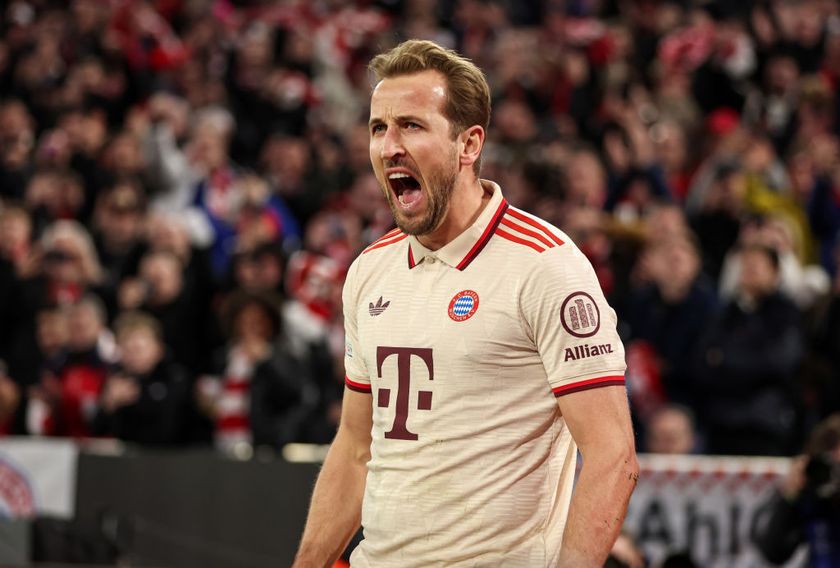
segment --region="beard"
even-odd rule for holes
[[[419,216],[407,217],[399,207],[396,197],[389,187],[384,188],[389,206],[397,226],[403,233],[414,236],[421,236],[432,232],[439,226],[447,214],[452,195],[454,191],[458,173],[457,165],[450,168],[443,167],[428,178],[427,188],[420,190],[425,192],[426,202],[426,209]]]

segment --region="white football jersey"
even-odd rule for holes
[[[624,384],[624,350],[616,331],[616,315],[606,302],[589,261],[562,231],[537,218],[507,205],[497,184],[481,181],[491,200],[474,224],[449,244],[434,252],[395,229],[367,248],[351,265],[343,293],[346,334],[346,385],[353,390],[370,393],[373,410],[372,443],[362,514],[364,539],[351,556],[355,567],[518,566],[531,568],[556,565],[572,490],[577,450],[554,398],[585,389]]]

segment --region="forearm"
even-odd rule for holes
[[[367,455],[359,451],[339,432],[328,454],[315,486],[305,529],[293,568],[319,568],[332,566],[360,526],[362,501],[365,487]]]
[[[622,527],[630,496],[638,479],[638,464],[633,451],[615,453],[611,455],[593,455],[584,461],[572,500],[563,539],[559,567],[564,568],[602,567]]]

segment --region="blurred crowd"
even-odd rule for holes
[[[405,38],[427,38],[460,51],[487,71],[494,109],[481,175],[499,182],[511,204],[541,216],[566,231],[592,261],[602,287],[619,315],[628,358],[628,383],[641,451],[790,456],[815,424],[840,406],[840,1],[836,0],[758,0],[747,2],[672,0],[289,0],[282,2],[235,0],[13,0],[0,3],[0,431],[10,434],[115,438],[146,445],[208,444],[244,457],[260,446],[277,450],[290,441],[329,442],[341,411],[343,338],[340,299],[344,273],[357,253],[392,227],[391,215],[369,166],[367,115],[371,81],[365,65],[373,55]]]

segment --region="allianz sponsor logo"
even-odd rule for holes
[[[587,344],[566,348],[565,351],[565,355],[564,362],[570,360],[574,361],[595,356],[609,354],[613,353],[613,346],[609,344],[592,345]]]

